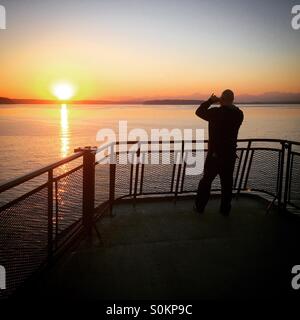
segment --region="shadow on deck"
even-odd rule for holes
[[[74,251],[69,254],[40,279],[34,291],[38,296],[49,295],[70,298],[127,299],[244,298],[255,297],[266,298],[291,294],[291,267],[299,262],[299,254],[296,249],[299,242],[299,218],[294,216],[282,216],[273,210],[266,216],[266,203],[256,198],[243,196],[233,202],[232,216],[225,218],[218,213],[219,199],[214,199],[210,201],[205,214],[201,216],[192,211],[193,201],[188,199],[179,199],[176,204],[172,201],[138,202],[135,207],[129,203],[118,204],[114,208],[114,218],[106,217],[97,223],[103,239],[102,245],[95,237],[93,246],[83,243]]]

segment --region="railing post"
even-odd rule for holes
[[[55,237],[54,235],[55,243],[55,249],[57,249],[58,243],[58,235],[59,213],[58,195],[58,183],[56,179],[55,182],[54,186],[55,190],[55,194],[54,196],[55,202]]]
[[[116,167],[116,163],[112,163],[114,164],[110,164],[110,175],[109,192],[109,213],[111,217],[113,214],[113,205],[115,198],[115,185]]]
[[[247,187],[248,180],[252,164],[254,153],[254,149],[252,149],[251,152],[250,159],[249,161],[247,170],[244,182],[244,186],[243,189],[246,189]]]
[[[284,192],[283,209],[285,212],[287,204],[288,199],[288,195],[290,183],[290,177],[291,159],[291,144],[290,142],[286,142],[285,146],[287,150],[287,160],[285,178],[285,187]]]
[[[134,193],[134,205],[136,202],[137,193],[138,185],[139,173],[140,157],[140,149],[141,147],[139,142],[138,144],[138,148],[136,154],[136,161],[137,159],[136,168],[135,176]]]
[[[277,191],[278,197],[278,209],[280,210],[282,206],[282,194],[283,184],[284,168],[286,143],[284,140],[283,142],[281,142],[282,147],[281,148],[281,158],[280,165],[279,176],[278,193]]]
[[[145,153],[142,153],[141,158],[142,158],[141,165],[141,178],[140,183],[139,194],[142,194],[143,190],[144,175],[145,161]]]
[[[239,182],[239,184],[237,192],[237,199],[241,191],[242,185],[244,178],[244,173],[245,175],[246,166],[248,161],[249,151],[250,153],[251,144],[252,140],[249,140],[247,146],[244,162],[242,168],[241,174]]]
[[[176,203],[179,190],[180,180],[182,168],[182,163],[184,160],[184,140],[182,140],[181,145],[180,162],[178,166],[178,168],[177,179],[175,189],[176,187],[175,192],[175,203]]]
[[[176,168],[176,164],[175,159],[174,160],[173,168],[172,172],[171,185],[170,189],[170,193],[173,193],[174,186],[175,176]],[[175,151],[174,153],[174,158],[175,158]]]
[[[83,224],[87,234],[90,238],[92,235],[92,230],[94,221],[94,213],[95,191],[95,160],[96,148],[86,147],[79,150],[84,151],[83,156],[83,205],[82,209],[83,215]]]
[[[49,262],[51,261],[53,253],[53,169],[52,169],[48,171],[48,229],[48,241],[47,245],[48,257]]]
[[[237,188],[237,183],[239,175],[241,164],[243,159],[244,149],[242,149],[241,152],[239,159],[238,165],[235,178],[233,188],[235,191]]]
[[[187,156],[184,156],[183,159],[183,167],[181,180],[181,184],[180,193],[184,192],[183,191],[185,177],[186,171],[186,167],[187,165],[186,160]]]

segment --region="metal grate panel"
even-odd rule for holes
[[[7,290],[0,290],[0,294],[9,295],[27,279],[45,260],[47,253],[47,223],[48,219],[47,215],[48,203],[47,199],[48,187],[43,188],[11,206],[0,213],[0,250],[1,264],[6,268],[7,286]]]

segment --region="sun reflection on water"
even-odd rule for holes
[[[70,145],[69,123],[69,119],[68,108],[66,104],[62,104],[61,107],[61,113],[60,132],[61,130],[60,137],[61,145],[60,152],[62,157],[66,157],[69,153]]]
[[[69,117],[69,112],[67,104],[61,104],[60,113],[60,154],[62,158],[67,157],[70,151],[70,140]],[[68,188],[68,184],[67,177],[59,178],[56,183],[55,188],[57,207],[61,209],[66,205],[65,200],[65,194]],[[64,213],[60,210],[58,210],[54,218],[54,224],[56,228],[56,232],[58,231],[58,227],[59,221],[64,220]],[[69,164],[67,163],[62,165],[58,169],[58,175],[62,175],[68,172],[69,168]]]

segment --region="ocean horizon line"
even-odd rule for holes
[[[11,105],[18,104],[53,104],[66,103],[70,104],[91,105],[91,104],[98,105],[108,105],[106,104],[115,105],[120,105],[124,104],[126,105],[130,104],[149,105],[194,105],[200,104],[206,100],[200,99],[162,99],[140,100],[117,100],[119,101],[111,100],[97,100],[99,99],[91,100],[76,100],[62,101],[47,99],[15,99],[0,97],[0,105],[4,105],[11,104]],[[240,101],[238,100],[234,103],[239,104],[261,104],[265,105],[272,104],[287,104],[291,105],[300,104],[300,100],[281,100],[259,101],[261,100],[253,101]]]

